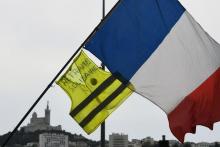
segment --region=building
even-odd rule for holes
[[[47,106],[45,110],[45,116],[43,117],[38,117],[36,112],[35,111],[32,115],[32,119],[31,117],[30,122],[28,125],[21,128],[22,129],[26,132],[34,132],[38,130],[62,130],[61,125],[55,126],[51,126],[50,123],[50,114],[49,103],[48,101]]]
[[[109,147],[128,147],[128,135],[121,134],[117,134],[113,133],[112,135],[109,135]]]
[[[89,147],[87,143],[82,141],[79,141],[75,142],[69,142],[69,147]]]
[[[147,143],[149,145],[154,145],[154,139],[150,137],[147,137],[141,140],[142,142],[143,143]]]
[[[141,140],[136,139],[132,139],[131,143],[130,141],[128,147],[142,147],[142,145]]]
[[[209,143],[205,142],[201,142],[196,144],[195,143],[195,147],[210,147],[212,145]]]
[[[172,147],[179,147],[180,146],[180,142],[176,140],[168,140],[169,142],[169,146]]]
[[[42,133],[44,134],[40,134],[39,137],[39,147],[69,147],[68,135],[67,137],[67,135],[52,133]]]
[[[162,141],[161,139],[158,143],[158,147],[169,147],[169,142],[170,141],[166,140],[166,136],[164,134],[162,137]]]

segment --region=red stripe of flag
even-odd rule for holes
[[[184,138],[186,133],[195,133],[196,131],[196,125],[202,125],[207,127],[211,129],[213,129],[213,124],[218,121],[220,121],[220,68],[213,74],[195,90],[182,101],[168,116],[170,128],[173,134],[182,142],[184,142]]]

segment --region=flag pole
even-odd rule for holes
[[[105,120],[101,125],[101,147],[105,147]],[[105,0],[102,0],[102,22],[105,17]],[[104,71],[105,69],[105,67],[103,63],[101,63],[101,67]]]
[[[13,130],[9,135],[6,140],[5,140],[1,146],[1,147],[5,147],[13,136],[17,131],[18,129],[24,121],[34,108],[39,102],[50,88],[56,80],[73,59],[85,45],[90,39],[98,30],[104,21],[110,16],[113,11],[119,4],[121,0],[119,0],[116,4],[109,12],[106,16],[104,16],[102,20],[95,28],[85,40],[78,48],[75,52],[69,59],[65,64],[55,76],[45,89],[43,91],[40,95],[32,105],[22,118]],[[105,3],[103,3],[104,6]],[[104,68],[103,64],[102,65]],[[104,0],[102,1],[104,2]],[[104,11],[104,8],[103,9]]]

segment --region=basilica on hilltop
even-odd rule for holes
[[[45,116],[43,117],[38,117],[36,112],[35,111],[32,115],[32,119],[31,117],[30,122],[27,126],[22,127],[21,130],[24,130],[26,132],[34,132],[38,130],[62,130],[62,129],[61,125],[55,126],[51,126],[50,121],[50,112],[51,112],[49,108],[49,102],[47,102],[47,106],[45,110]]]

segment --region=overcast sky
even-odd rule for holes
[[[0,134],[3,134],[13,129],[24,114],[64,64],[100,21],[102,14],[101,10],[102,0],[0,0],[0,89]],[[130,139],[134,138],[141,139],[145,137],[150,136],[158,140],[164,134],[169,139],[175,139],[169,129],[167,118],[164,112],[143,97],[133,94],[128,100],[107,119],[106,126],[106,139],[110,133],[115,132],[128,134]],[[53,125],[62,125],[63,129],[73,133],[82,134],[88,138],[98,140],[100,137],[100,129],[88,136],[68,114],[70,109],[70,100],[62,90],[54,84],[54,85],[43,98],[34,110],[42,117],[44,114],[44,109],[48,100],[50,101]],[[220,43],[220,0],[180,0],[184,6],[211,36]],[[215,141],[220,141],[220,123],[216,123],[213,132],[204,127],[197,127],[197,135],[187,134],[186,141],[192,141],[197,142],[206,141],[210,142]],[[106,0],[107,10],[110,10],[112,6],[116,3],[116,0]],[[21,125],[26,125],[29,121],[31,115],[29,115],[25,122]]]

